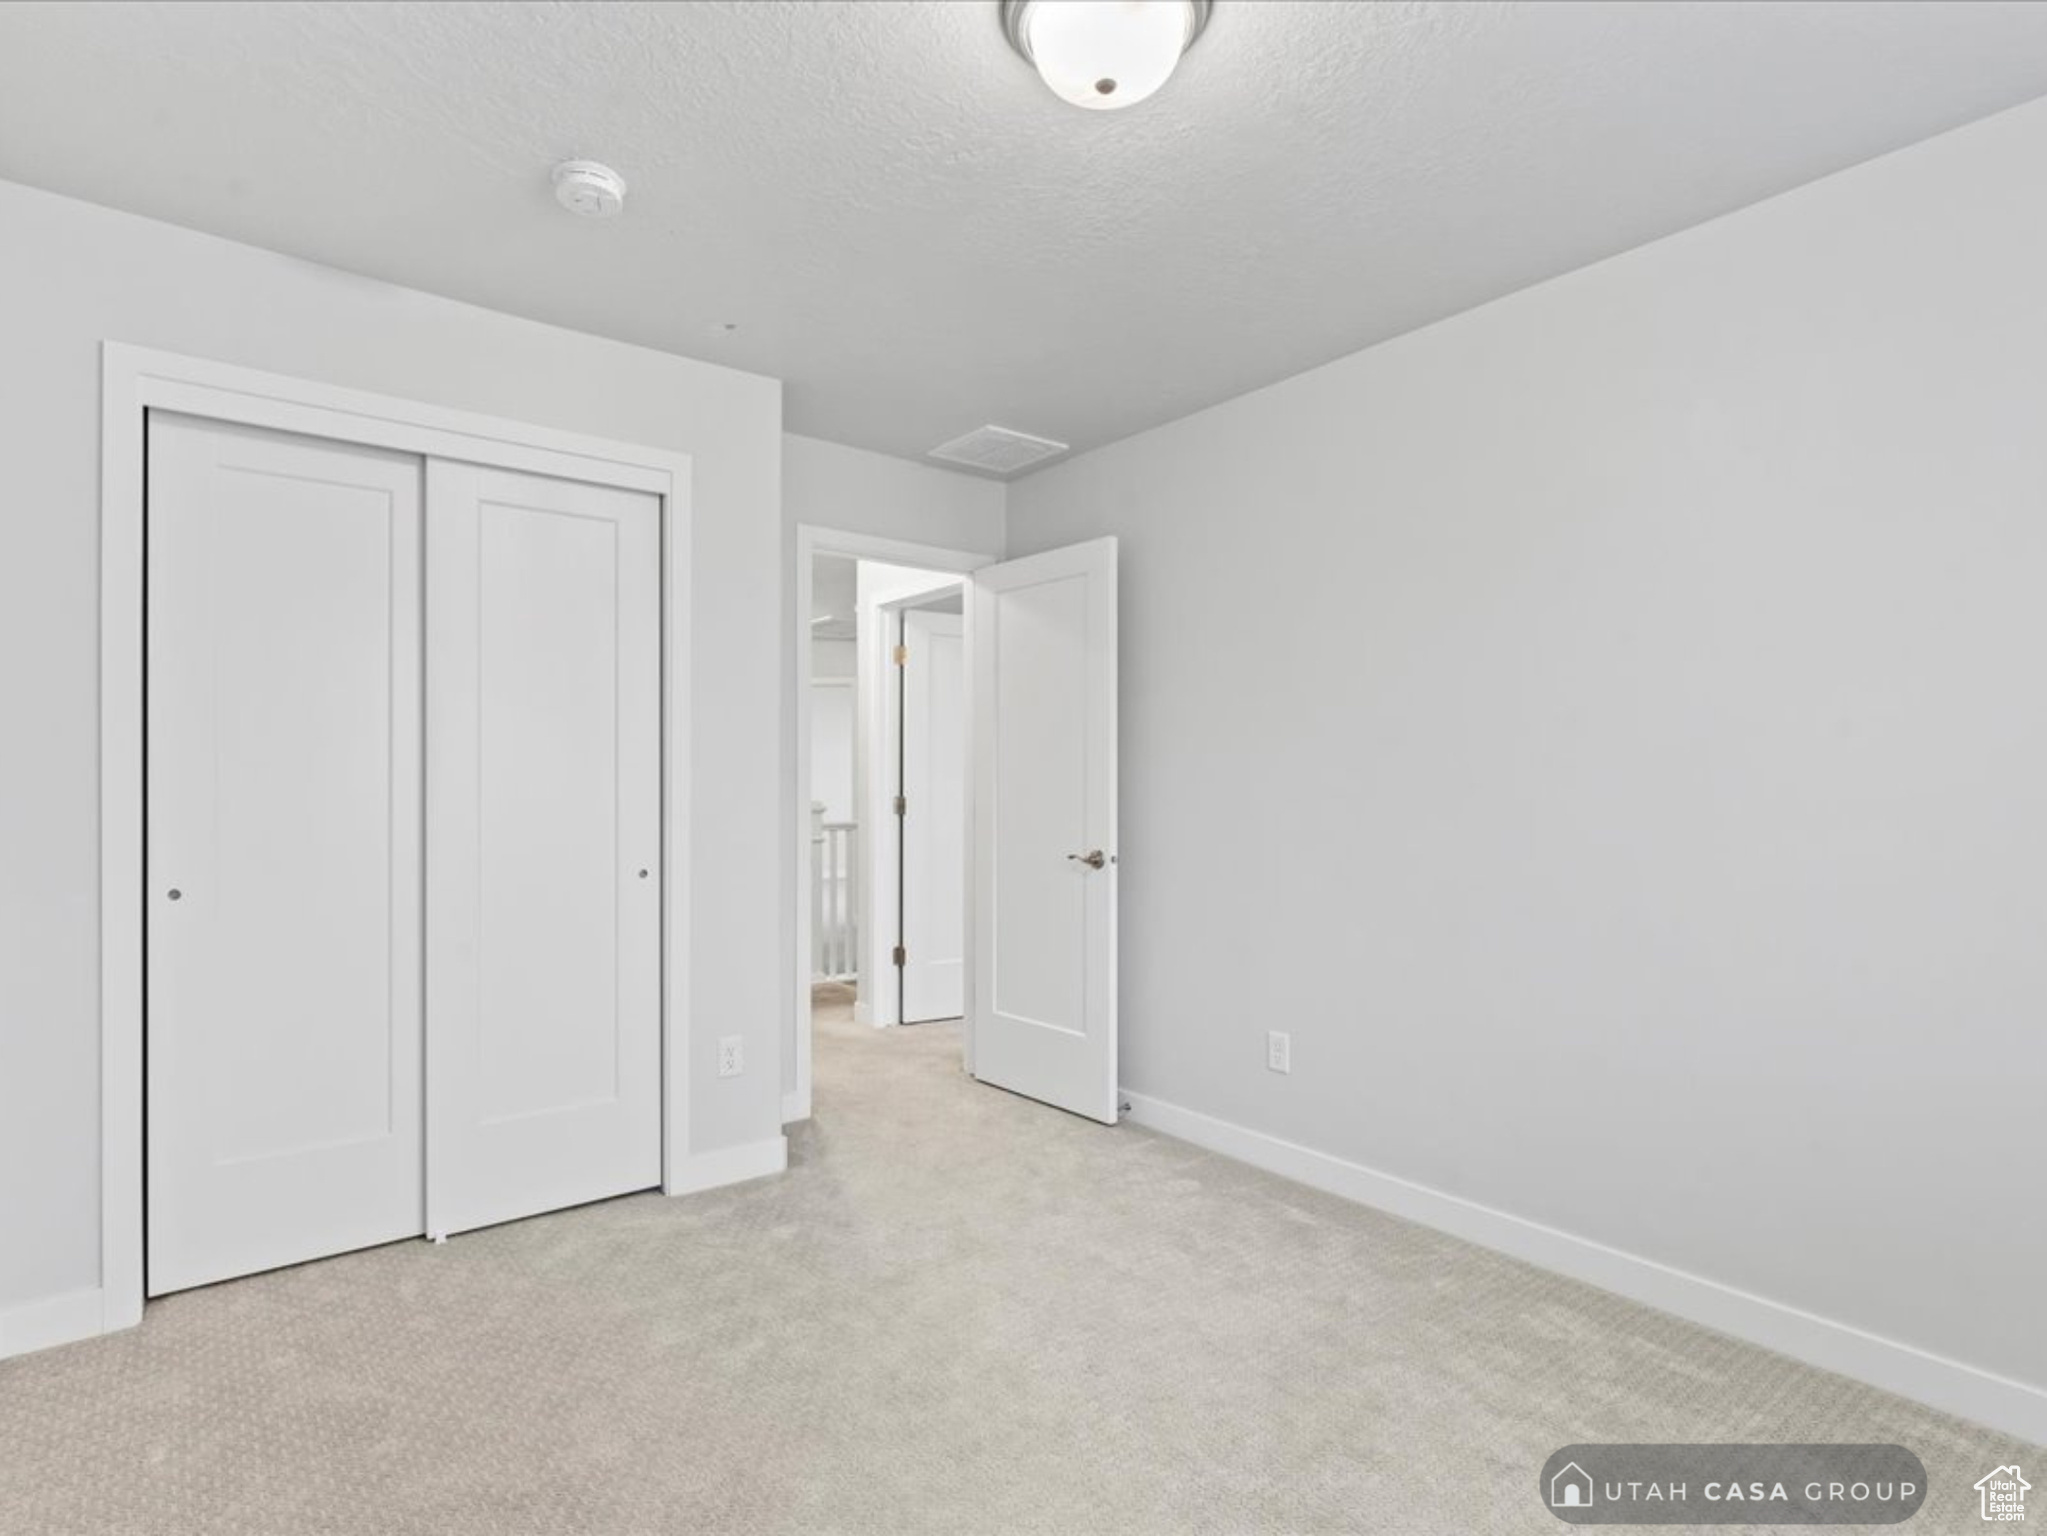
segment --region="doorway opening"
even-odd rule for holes
[[[1116,541],[1105,538],[1006,561],[800,525],[796,530],[793,664],[796,774],[789,787],[794,836],[786,888],[794,913],[782,1112],[786,1124],[812,1116],[813,1034],[825,1025],[873,1045],[871,1030],[956,1018],[961,1068],[977,1080],[1110,1125],[1117,1119],[1116,936]]]
[[[963,589],[959,573],[820,550],[811,556],[809,614],[810,683],[798,706],[808,712],[809,731],[807,903],[810,919],[807,1026],[822,1018],[879,1028],[958,1019],[965,1014],[966,692]]]
[[[800,528],[797,541],[796,794],[796,961],[784,1086],[784,1121],[806,1119],[811,1110],[813,1041],[816,1028],[874,1030],[963,1018],[967,1011],[967,693],[964,589],[968,575],[990,557],[814,528]],[[962,1053],[971,1062],[964,1023]]]

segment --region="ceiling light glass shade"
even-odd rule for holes
[[[1172,76],[1181,56],[1206,24],[1209,0],[1005,0],[1002,19],[1012,44],[1035,66],[1046,84],[1066,102],[1092,110],[1111,110],[1137,104],[1155,93]]]

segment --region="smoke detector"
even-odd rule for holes
[[[1068,450],[1068,444],[993,425],[987,425],[949,441],[929,451],[927,456],[996,474],[1010,474]]]
[[[622,210],[627,187],[623,178],[608,166],[590,160],[568,160],[553,167],[552,178],[556,198],[563,207],[577,216],[592,219],[607,219],[617,216]]]

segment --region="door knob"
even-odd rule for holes
[[[1096,849],[1084,854],[1070,854],[1066,856],[1069,860],[1082,863],[1092,869],[1098,870],[1103,868],[1107,860],[1102,850]]]

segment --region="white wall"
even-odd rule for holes
[[[851,639],[821,639],[812,642],[813,676],[817,678],[849,679],[855,675],[855,645]]]
[[[813,686],[811,698],[812,730],[811,799],[825,804],[827,821],[849,821],[855,818],[854,738],[855,734],[855,642],[843,639],[819,639],[811,643]]]
[[[851,680],[843,677],[815,682],[812,689],[812,752],[811,799],[814,804],[823,806],[825,822],[854,821],[854,783],[855,691]]]
[[[789,528],[806,524],[941,547],[999,555],[1003,552],[1005,485],[995,481],[794,434],[784,436],[783,465],[784,524]]]
[[[2047,229],[2047,102],[1965,129],[1037,474],[1010,488],[1012,555],[1112,532],[1123,540],[1123,1077],[1129,1088],[2047,1390],[2047,1223],[2038,1214],[2047,1069]],[[2047,1439],[2047,1400],[1947,1371],[1949,1404]],[[1293,1032],[1293,1074],[1263,1069],[1265,1030]],[[1874,1369],[1905,1381],[1908,1356],[1892,1351]]]
[[[99,1208],[97,871],[97,571],[100,342],[112,339],[687,452],[694,456],[694,775],[691,1151],[739,1145],[779,1135],[785,890],[768,851],[787,837],[784,716],[786,559],[778,511],[782,452],[778,382],[507,317],[16,186],[0,184],[0,450],[7,499],[0,523],[0,687],[7,738],[0,759],[0,1314],[98,1287]],[[751,1070],[734,1080],[715,1076],[715,1037],[743,1034]]]

